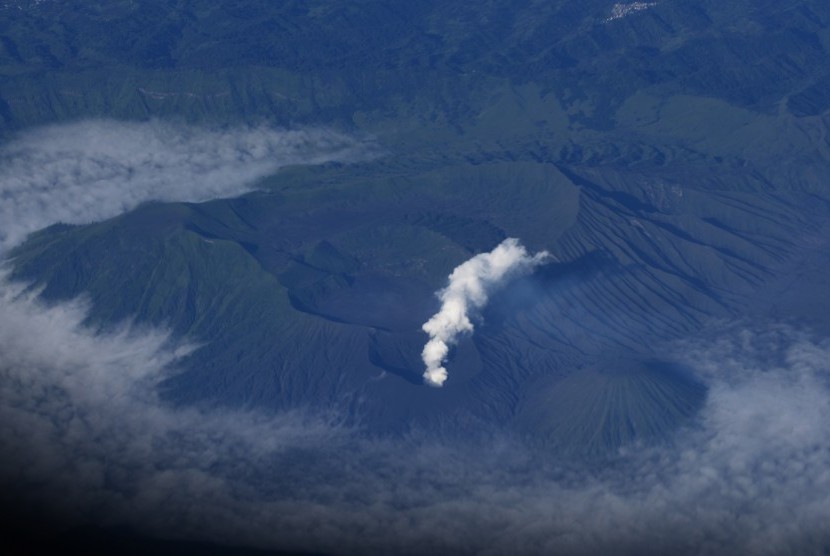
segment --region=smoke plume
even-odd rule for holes
[[[673,443],[650,447],[628,446],[601,469],[561,464],[553,451],[525,446],[509,428],[484,444],[469,438],[414,434],[386,438],[364,437],[334,416],[302,411],[269,414],[215,407],[175,406],[165,402],[156,387],[173,373],[192,347],[176,344],[167,331],[126,325],[99,332],[87,326],[88,306],[83,299],[49,305],[23,284],[10,283],[0,271],[0,502],[18,512],[21,502],[46,509],[71,525],[129,526],[146,535],[307,553],[474,554],[828,554],[830,511],[830,341],[822,336],[775,323],[706,324],[707,338],[689,337],[659,349],[667,358],[694,368],[708,387],[707,401],[692,426],[679,431]],[[30,230],[58,221],[105,218],[163,190],[187,200],[234,192],[220,184],[241,184],[245,165],[229,154],[208,173],[199,173],[199,150],[177,157],[144,144],[146,157],[166,155],[169,164],[135,166],[121,178],[87,182],[71,169],[100,167],[101,151],[86,144],[87,158],[44,157],[48,147],[74,126],[8,145],[0,169],[0,238],[9,246]],[[516,239],[507,240],[490,253],[479,254],[455,269],[441,294],[442,310],[423,327],[431,336],[423,356],[439,385],[447,377],[441,365],[457,335],[472,331],[471,315],[482,308],[495,287],[545,261],[547,253],[530,256]],[[83,124],[102,133],[100,147],[127,153],[131,125]],[[218,137],[180,129],[176,133],[195,144],[235,149]],[[85,192],[100,195],[101,205],[73,197]],[[25,163],[37,153],[47,164]],[[28,178],[35,192],[17,181]],[[75,148],[65,139],[65,153]],[[65,163],[67,172],[52,172]]]
[[[422,352],[422,358],[426,366],[423,376],[426,383],[432,386],[441,387],[447,378],[447,371],[443,364],[449,352],[449,347],[455,343],[459,335],[472,332],[474,327],[470,319],[471,312],[477,312],[485,306],[491,293],[509,279],[517,277],[530,271],[550,258],[550,253],[543,251],[530,256],[517,238],[508,238],[490,252],[478,254],[455,268],[449,277],[449,285],[437,294],[442,302],[441,310],[421,327],[430,337]]]

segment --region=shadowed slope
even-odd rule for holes
[[[537,441],[548,442],[560,453],[597,456],[612,453],[624,446],[636,442],[649,443],[666,439],[702,407],[706,396],[706,387],[692,376],[689,370],[664,362],[619,358],[582,369],[559,381],[543,381],[532,389],[517,418],[517,426]]]

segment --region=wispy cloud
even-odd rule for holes
[[[20,284],[10,282],[6,272],[0,274],[0,422],[0,472],[8,491],[25,489],[25,496],[60,514],[152,525],[157,508],[169,490],[185,489],[187,504],[225,491],[216,469],[237,470],[267,453],[272,458],[286,446],[326,445],[338,429],[317,413],[313,420],[295,413],[266,417],[252,413],[170,408],[159,399],[156,387],[192,348],[173,345],[167,332],[125,325],[100,334],[82,325],[88,310],[82,299],[47,306]],[[0,148],[0,256],[24,240],[29,233],[55,223],[88,223],[119,215],[148,200],[195,202],[245,193],[256,185],[256,181],[285,165],[360,160],[374,155],[373,144],[325,129],[290,131],[261,127],[213,130],[154,122],[89,121],[28,131]],[[178,512],[186,520],[189,512]]]
[[[58,222],[77,224],[97,221],[115,216],[150,200],[199,202],[215,198],[236,196],[251,190],[259,179],[287,164],[317,164],[329,161],[352,161],[370,156],[373,150],[370,144],[340,133],[324,129],[282,130],[265,127],[231,128],[217,131],[158,122],[130,123],[106,120],[52,126],[25,132],[0,150],[0,251],[20,242],[28,233]]]
[[[212,409],[172,408],[159,400],[155,386],[188,351],[172,347],[163,332],[124,329],[100,336],[83,327],[83,303],[45,307],[22,291],[6,289],[0,301],[0,442],[3,478],[10,484],[29,485],[27,495],[82,522],[127,523],[151,533],[276,548],[300,548],[345,553],[367,550],[414,553],[465,551],[495,554],[573,553],[592,554],[611,550],[624,553],[729,554],[820,553],[830,542],[825,525],[830,516],[830,445],[825,433],[830,417],[830,344],[793,329],[774,327],[759,331],[731,330],[716,341],[680,344],[677,355],[694,362],[709,384],[710,396],[696,423],[680,432],[671,446],[630,447],[600,468],[580,468],[497,433],[486,447],[455,438],[450,442],[426,436],[372,440],[323,417],[300,413],[273,415]]]
[[[82,520],[131,521],[153,526],[152,516],[167,498],[189,504],[215,496],[229,496],[224,478],[246,467],[264,467],[263,457],[273,458],[283,450],[329,445],[337,432],[336,426],[317,415],[313,420],[296,412],[267,417],[249,412],[171,408],[159,399],[156,386],[174,370],[175,363],[190,352],[190,347],[172,345],[166,332],[155,330],[140,330],[130,326],[99,335],[83,325],[87,307],[80,300],[46,307],[21,285],[4,283],[0,295],[0,450],[5,455],[0,461],[0,472],[9,489],[27,485],[26,497],[47,505],[60,517],[83,515]],[[179,515],[183,520],[204,518],[185,511]]]
[[[191,348],[173,344],[164,331],[125,326],[100,334],[84,327],[84,301],[45,305],[31,291],[0,276],[0,478],[5,490],[50,509],[69,523],[126,524],[154,534],[278,548],[297,548],[332,552],[531,554],[535,553],[822,554],[830,545],[830,442],[825,431],[830,418],[830,342],[784,325],[722,326],[708,339],[690,339],[665,349],[666,358],[691,366],[708,385],[708,398],[696,421],[678,433],[671,445],[626,448],[601,467],[582,468],[542,449],[531,449],[512,438],[508,425],[484,446],[463,438],[437,439],[429,435],[371,439],[340,425],[338,417],[305,412],[269,414],[212,408],[174,407],[162,401],[157,387]],[[362,148],[344,137],[327,134],[288,141],[290,155],[277,155],[279,140],[268,131],[214,132],[171,128],[165,125],[95,122],[34,132],[3,148],[1,225],[5,247],[21,239],[27,232],[57,221],[81,222],[111,216],[149,198],[192,200],[235,194],[284,161],[328,160]]]

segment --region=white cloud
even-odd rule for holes
[[[28,131],[0,149],[0,252],[17,244],[31,232],[58,222],[77,224],[95,222],[118,215],[150,200],[199,202],[222,197],[233,197],[251,190],[259,179],[275,172],[279,167],[294,164],[317,164],[329,161],[350,161],[371,156],[372,146],[349,136],[325,129],[281,130],[264,127],[234,128],[214,130],[153,122],[135,123],[102,120],[52,126]]]
[[[155,386],[188,351],[171,347],[165,333],[126,328],[97,336],[81,325],[85,312],[81,302],[45,307],[27,293],[6,285],[0,300],[0,448],[5,455],[0,468],[4,481],[32,485],[29,497],[44,500],[81,522],[126,523],[152,533],[266,547],[345,552],[362,551],[428,553],[466,550],[486,554],[596,553],[601,552],[724,554],[820,553],[830,542],[825,525],[830,518],[830,442],[825,434],[830,412],[830,344],[789,328],[772,328],[758,332],[728,330],[716,341],[686,342],[676,347],[679,358],[695,365],[710,386],[709,398],[697,421],[678,434],[673,445],[629,448],[603,466],[589,469],[558,461],[556,455],[529,448],[499,433],[486,446],[462,439],[400,438],[370,439],[331,420],[300,413],[272,415],[215,409],[172,408],[158,399]]]
[[[162,509],[167,497],[192,504],[204,497],[227,495],[223,472],[262,464],[261,457],[273,457],[284,449],[328,445],[338,433],[335,425],[317,415],[313,420],[296,412],[267,417],[257,413],[215,409],[173,408],[160,401],[156,387],[191,350],[188,346],[173,346],[167,333],[128,326],[99,335],[83,325],[87,310],[80,300],[46,306],[20,284],[9,284],[4,277],[0,291],[0,452],[0,475],[5,483],[32,485],[27,495],[67,517],[108,521],[142,521]],[[182,518],[200,519],[204,516],[182,514]]]
[[[167,333],[128,326],[98,335],[82,325],[87,311],[82,300],[46,306],[21,286],[0,277],[0,480],[6,489],[59,513],[70,523],[125,524],[156,534],[277,548],[346,552],[526,554],[532,553],[821,554],[830,546],[826,525],[830,517],[830,343],[785,326],[721,327],[717,338],[682,342],[669,351],[672,358],[693,367],[709,386],[709,397],[696,422],[677,434],[673,445],[629,448],[602,467],[587,469],[558,461],[555,454],[522,446],[506,432],[485,445],[459,438],[368,438],[338,424],[336,417],[295,413],[271,415],[214,408],[175,408],[160,400],[157,386],[189,352],[188,346],[173,346]],[[32,132],[3,149],[1,217],[6,247],[33,230],[59,220],[79,222],[111,216],[149,198],[199,199],[235,194],[285,160],[317,160],[303,155],[302,141],[321,160],[360,147],[333,139],[286,139],[291,154],[282,157],[279,136],[266,131],[206,132],[170,128],[161,124],[120,124],[95,122]],[[487,284],[464,294],[486,300]]]

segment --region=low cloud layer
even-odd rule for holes
[[[330,437],[336,429],[318,413],[313,422],[294,413],[268,419],[247,413],[172,409],[160,401],[156,386],[175,369],[175,363],[193,348],[173,345],[164,330],[138,330],[126,323],[120,329],[98,334],[83,325],[88,310],[82,299],[46,306],[24,285],[10,282],[5,271],[0,276],[0,424],[0,475],[7,486],[6,495],[23,487],[25,499],[62,517],[82,516],[81,523],[128,522],[150,527],[170,489],[210,498],[223,486],[214,469],[234,470],[266,453],[272,457],[284,447],[329,444],[316,434]],[[263,177],[286,165],[358,160],[372,156],[372,146],[345,135],[324,129],[289,131],[262,127],[213,130],[154,122],[88,121],[27,131],[0,149],[0,258],[30,233],[55,223],[88,223],[116,216],[148,200],[196,202],[246,193]],[[178,512],[174,510],[160,518],[162,522]]]
[[[422,358],[426,367],[423,376],[426,383],[432,386],[441,387],[449,375],[443,365],[452,346],[460,335],[473,332],[474,327],[470,319],[486,305],[490,295],[507,281],[527,273],[551,257],[545,250],[531,256],[517,238],[508,238],[488,253],[478,254],[456,267],[450,275],[448,286],[437,294],[442,302],[440,310],[421,327],[430,337],[422,352]]]
[[[664,358],[691,366],[708,386],[709,396],[697,419],[677,434],[672,444],[654,447],[629,446],[599,468],[558,460],[555,453],[522,445],[505,429],[482,445],[460,438],[442,440],[423,435],[378,439],[341,425],[337,415],[303,412],[268,414],[212,408],[175,408],[162,401],[157,386],[193,348],[174,344],[164,331],[125,326],[100,334],[83,325],[87,308],[82,300],[45,306],[33,292],[0,276],[0,499],[9,504],[23,502],[47,510],[66,524],[128,525],[148,534],[262,547],[335,553],[624,554],[824,554],[830,546],[830,438],[830,342],[801,330],[775,324],[712,324],[709,336],[655,348]],[[60,220],[81,221],[110,216],[150,197],[132,189],[176,188],[174,176],[202,175],[222,196],[236,191],[221,189],[245,173],[236,155],[219,156],[224,164],[198,163],[200,150],[159,165],[158,177],[149,169],[117,173],[89,190],[75,174],[85,168],[124,167],[96,150],[86,158],[43,153],[74,153],[67,129],[109,128],[109,142],[154,136],[156,128],[98,122],[28,135],[4,149],[2,176],[21,176],[28,167],[31,182],[3,180],[1,232],[8,246],[32,230]],[[498,280],[481,282],[480,267],[460,282],[473,310]],[[181,144],[218,146],[217,135],[179,128],[173,135]],[[188,201],[206,198],[195,180],[175,194]],[[99,191],[105,208],[71,198],[86,191]],[[516,242],[505,260],[534,264]],[[123,145],[100,146],[122,153]],[[36,159],[48,170],[38,176]],[[323,157],[312,141],[309,151]]]
[[[199,202],[216,198],[237,196],[251,190],[257,180],[274,172],[281,166],[296,164],[317,164],[329,161],[353,161],[370,155],[372,146],[345,135],[325,129],[280,130],[264,127],[213,130],[154,122],[131,123],[101,120],[52,126],[26,132],[0,149],[0,252],[19,243],[31,232],[58,222],[77,224],[95,222],[118,215],[150,200]]]
[[[252,413],[170,408],[158,398],[157,384],[175,370],[174,364],[192,350],[187,346],[174,346],[164,331],[136,329],[130,326],[98,335],[83,325],[87,307],[80,300],[47,307],[21,285],[3,282],[0,292],[0,448],[0,475],[8,492],[26,484],[25,498],[49,509],[55,519],[68,520],[81,516],[80,523],[132,523],[155,530],[156,523],[172,517],[185,520],[182,531],[190,530],[189,519],[201,520],[209,516],[188,513],[195,509],[167,506],[167,497],[183,504],[209,503],[212,496],[230,497],[224,478],[243,472],[246,466],[264,466],[263,457],[274,458],[284,449],[300,449],[330,444],[338,429],[318,415],[313,420],[292,412],[268,418]]]
[[[601,468],[588,469],[558,461],[554,455],[524,447],[508,436],[495,435],[486,446],[413,437],[370,440],[319,415],[297,414],[266,415],[242,412],[172,408],[159,401],[154,386],[188,350],[172,348],[163,333],[125,329],[97,337],[81,325],[85,310],[81,303],[44,307],[24,292],[7,288],[0,300],[0,399],[0,447],[5,455],[0,470],[7,484],[28,485],[27,497],[42,502],[70,523],[128,524],[151,534],[271,548],[317,550],[336,554],[372,551],[387,553],[576,554],[616,553],[657,554],[821,554],[830,541],[825,525],[830,518],[830,444],[825,433],[830,417],[830,344],[790,328],[724,329],[719,340],[700,340],[675,346],[681,356],[696,363],[710,386],[710,395],[698,421],[679,433],[673,446],[628,448]]]

